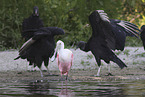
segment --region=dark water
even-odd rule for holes
[[[139,80],[137,81],[116,81],[112,82],[106,81],[69,81],[67,87],[64,85],[62,90],[62,83],[59,81],[45,81],[41,82],[27,81],[21,81],[9,83],[0,83],[0,97],[58,97],[56,96],[63,97],[101,97],[111,97],[109,96],[116,97],[138,97],[145,97],[145,80]]]

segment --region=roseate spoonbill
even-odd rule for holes
[[[92,53],[95,57],[97,64],[98,62],[99,70],[98,68],[97,76],[100,76],[101,63],[101,59],[105,61],[105,62],[109,64],[111,60],[112,61],[114,62],[122,69],[125,67],[127,67],[124,62],[123,62],[114,54],[112,50],[116,50],[115,49],[119,50],[123,50],[125,45],[125,40],[127,35],[131,36],[135,36],[138,37],[139,33],[136,31],[140,31],[139,30],[135,24],[130,23],[126,21],[114,20],[109,20],[109,19],[106,13],[105,14],[103,10],[95,10],[97,11],[93,11],[89,17],[89,19],[92,29],[92,35],[88,41],[88,42],[81,41],[77,44],[77,48],[79,48],[84,51],[86,52],[91,51]],[[109,74],[111,74],[110,71],[110,64],[108,70],[109,70]]]
[[[43,77],[43,75],[41,69],[42,62],[44,62],[45,67],[48,69],[48,65],[49,59],[52,55],[54,51],[55,47],[55,43],[54,38],[55,35],[63,35],[64,33],[63,29],[56,27],[44,27],[39,29],[37,29],[39,30],[35,32],[33,37],[31,38],[23,44],[19,51],[19,55],[15,60],[20,58],[25,59],[27,59],[27,62],[28,60],[30,65],[38,66],[39,70],[40,68],[41,77]]]
[[[37,6],[36,5],[33,9],[33,12],[31,16],[23,20],[22,27],[21,36],[22,34],[22,36],[25,40],[26,41],[32,37],[34,36],[34,32],[38,31],[36,30],[42,27],[44,27],[43,21],[39,18],[39,10]]]
[[[64,43],[60,40],[58,41],[57,42],[55,52],[53,56],[54,57],[57,51],[57,61],[59,69],[61,73],[61,78],[62,80],[62,75],[66,75],[66,83],[67,85],[67,81],[68,73],[72,65],[73,59],[73,55],[72,51],[68,49],[64,49]]]

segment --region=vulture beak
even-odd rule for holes
[[[39,10],[35,10],[35,15],[38,16],[39,16],[38,11]]]
[[[80,47],[77,45],[75,49],[76,50]]]

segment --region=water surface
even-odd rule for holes
[[[15,96],[24,97],[43,97],[47,96],[48,97],[81,97],[94,97],[96,96],[101,97],[99,96],[105,97],[114,96],[114,97],[118,96],[133,97],[133,96],[138,97],[144,97],[145,95],[145,80],[129,81],[69,81],[67,87],[64,82],[63,84],[64,84],[62,88],[62,82],[60,81],[48,81],[44,80],[43,82],[27,81],[21,81],[10,83],[0,83],[0,96],[3,97],[17,97]]]

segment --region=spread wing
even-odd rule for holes
[[[21,53],[27,49],[28,48],[34,43],[38,40],[42,38],[47,37],[49,35],[51,35],[51,31],[47,30],[49,29],[43,28],[41,28],[35,32],[32,38],[31,38],[24,43],[21,47],[19,51],[19,53]]]
[[[124,21],[116,19],[109,19],[111,23],[111,25],[115,25],[116,26],[120,28],[118,29],[120,29],[126,33],[126,36],[131,36],[139,38],[139,31],[140,31],[136,25],[127,21]]]
[[[55,35],[63,35],[65,33],[63,29],[56,27],[44,27],[39,29],[33,34],[35,35],[23,44],[19,51],[21,53],[24,51],[34,43],[36,43],[34,42],[42,38],[46,37],[50,35],[52,35],[52,37]]]
[[[91,51],[95,57],[96,61],[98,64],[99,67],[101,64],[101,59],[102,59],[107,63],[109,63],[111,61],[115,62],[121,69],[125,67],[127,67],[124,62],[123,62],[113,53],[111,49],[112,49],[113,45],[115,47],[116,43],[115,45],[117,38],[116,40],[115,34],[112,29],[113,29],[112,25],[109,23],[111,22],[107,20],[109,19],[105,16],[104,15],[106,15],[103,11],[99,11],[95,10],[97,11],[92,12],[90,16],[89,15],[89,20],[91,24],[92,28],[93,31],[92,36],[87,43],[86,46],[88,45]],[[101,15],[102,13],[103,15],[102,17]],[[101,12],[101,14],[100,13]]]
[[[134,36],[138,38],[139,38],[139,31],[140,31],[136,25],[132,23],[125,21],[123,21],[115,19],[109,19],[109,18],[106,13],[102,10],[97,10],[93,12],[89,17],[90,22],[92,27],[93,27],[93,31],[92,35],[93,37],[97,37],[101,35],[106,41],[109,48],[113,50],[117,49],[118,50],[123,50],[125,46],[126,35],[127,36]],[[95,26],[97,27],[94,27]]]
[[[141,34],[140,34],[142,42],[143,42],[144,50],[145,48],[145,26],[144,24],[141,28]]]
[[[65,33],[63,29],[62,28],[54,27],[45,27],[45,30],[49,30],[50,31],[52,35],[64,35]]]
[[[115,45],[116,40],[115,35],[112,31],[112,27],[110,23],[109,18],[106,13],[105,14],[103,10],[97,10],[93,12],[92,13],[89,17],[90,24],[91,24],[93,32],[92,30],[92,36],[95,37],[102,36],[100,37],[104,38],[104,41],[105,39],[109,48],[114,49],[116,48]]]

